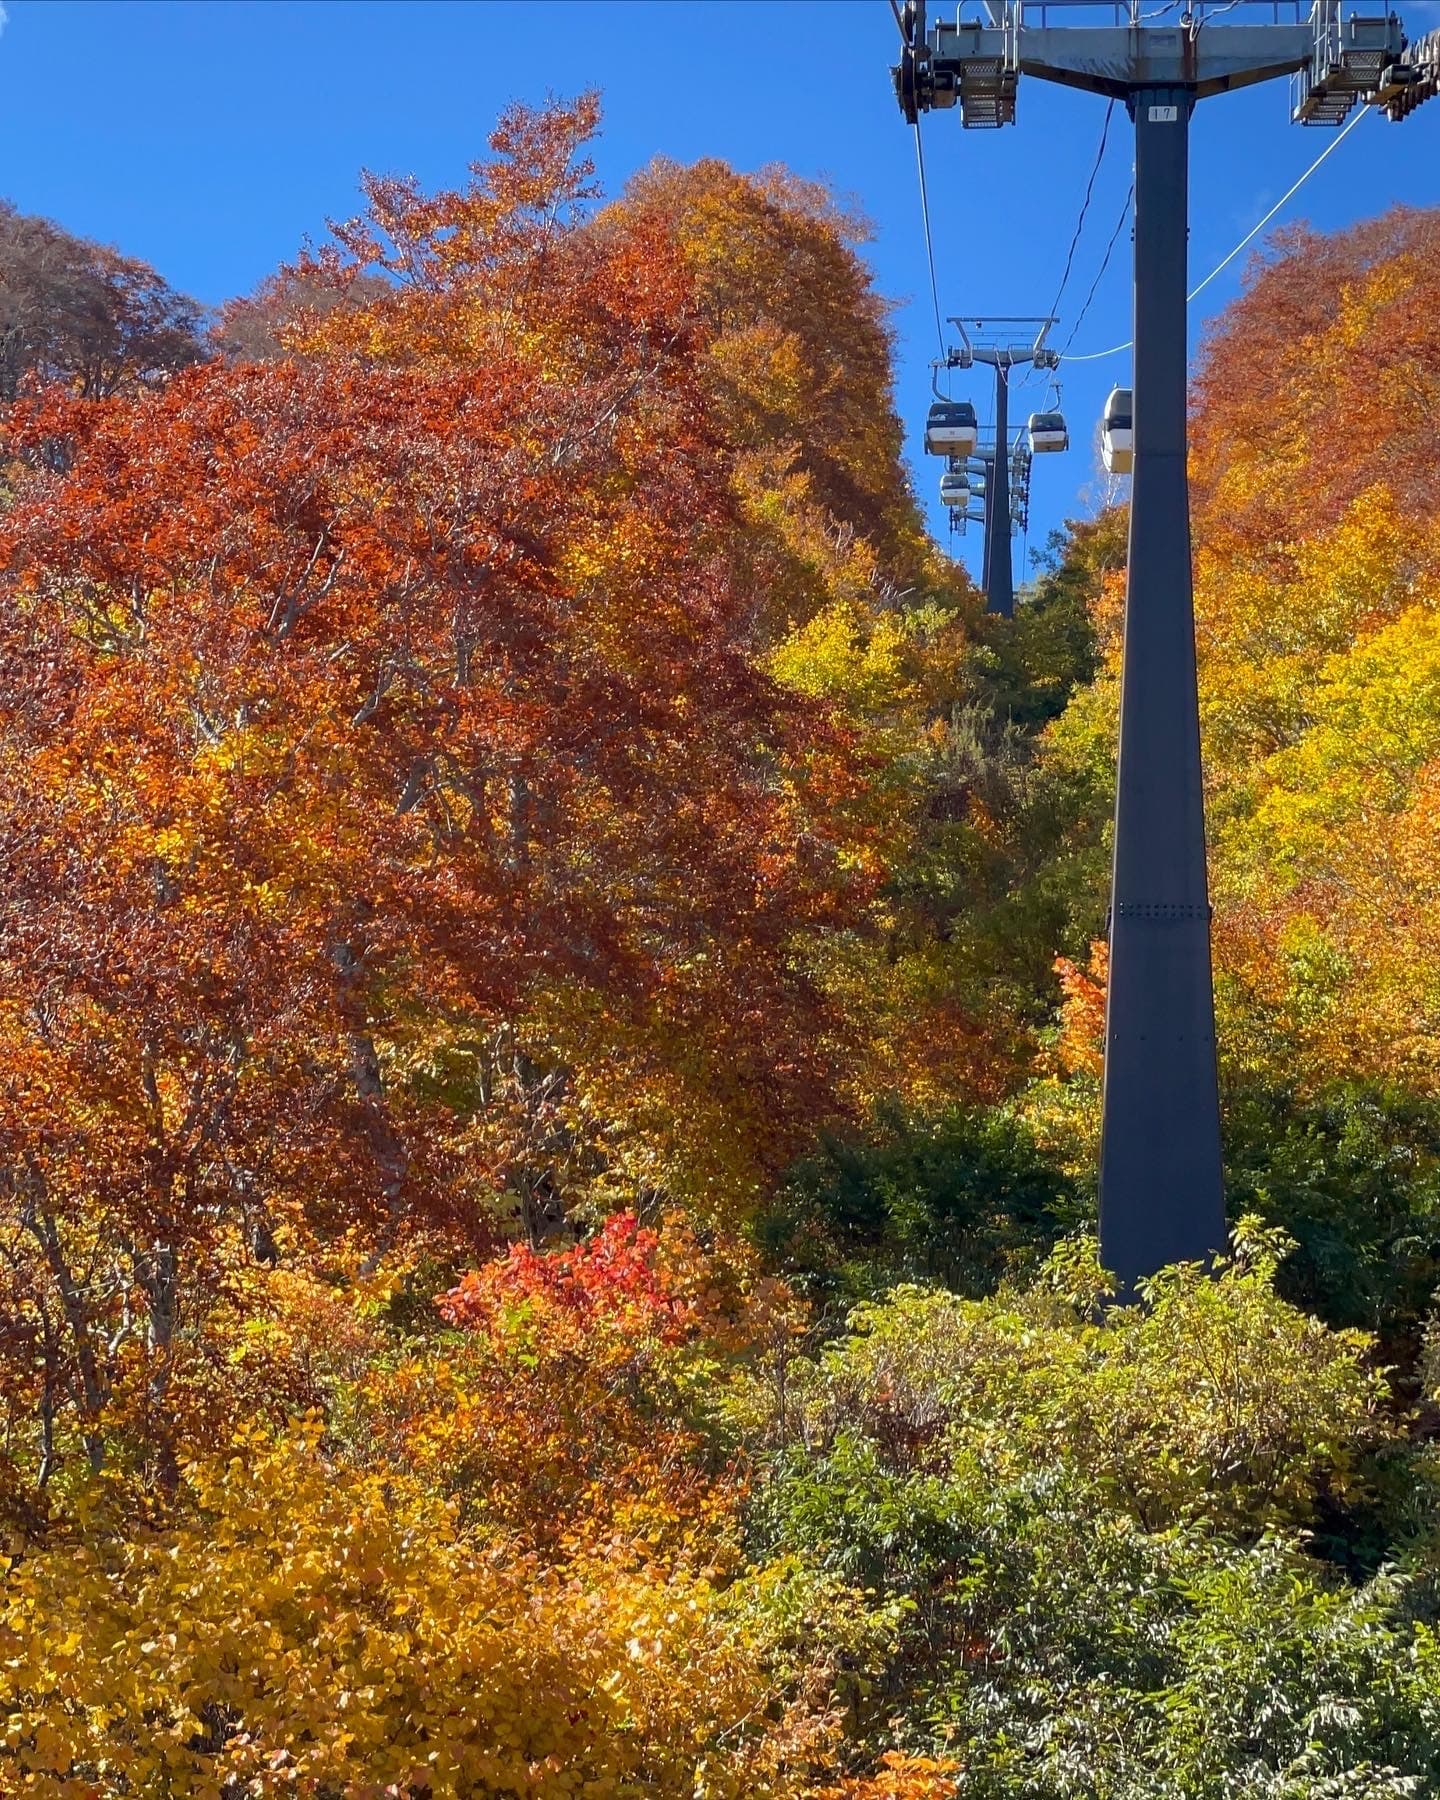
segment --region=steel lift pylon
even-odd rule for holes
[[[967,370],[979,364],[994,369],[994,447],[980,458],[986,480],[983,522],[985,531],[982,576],[988,611],[1010,618],[1014,614],[1015,596],[1011,532],[1028,521],[1030,455],[1021,438],[1011,443],[1008,408],[1010,375],[1017,366],[1051,371],[1059,364],[1059,355],[1045,345],[1048,332],[1056,322],[1053,318],[998,318],[989,314],[988,319],[951,317],[962,343],[934,367]],[[940,389],[932,373],[932,386],[939,399]]]
[[[1402,120],[1440,89],[1440,32],[1410,46],[1397,16],[1344,13],[1338,0],[1319,0],[1307,13],[1280,0],[1193,0],[1177,22],[1145,22],[1138,0],[1099,6],[1088,0],[982,0],[973,16],[926,29],[924,0],[908,0],[901,17],[905,44],[894,78],[901,109],[913,124],[924,110],[958,108],[967,128],[1013,124],[1022,74],[1124,101],[1135,128],[1134,321],[1134,454],[1111,903],[1100,1174],[1100,1250],[1125,1296],[1167,1262],[1211,1260],[1226,1243],[1194,629],[1187,467],[1186,342],[1189,123],[1196,103],[1211,96],[1289,75],[1292,116],[1299,124],[1336,125],[1360,102]],[[1239,10],[1268,14],[1260,23],[1236,22]]]

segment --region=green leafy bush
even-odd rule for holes
[[[1404,1094],[1349,1083],[1305,1100],[1283,1091],[1251,1087],[1231,1090],[1226,1105],[1226,1170],[1231,1209],[1257,1212],[1298,1240],[1281,1269],[1277,1286],[1286,1297],[1338,1325],[1354,1325],[1395,1334],[1412,1332],[1440,1282],[1440,1107]]]
[[[933,1115],[882,1107],[870,1136],[849,1140],[827,1137],[814,1155],[794,1168],[783,1191],[755,1228],[762,1248],[811,1294],[852,1298],[877,1293],[896,1281],[935,1280],[958,1292],[976,1296],[991,1292],[1004,1277],[1033,1273],[1061,1233],[1074,1228],[1081,1206],[1072,1184],[1039,1149],[1026,1125],[999,1112],[956,1107]]]
[[[1092,1244],[1063,1242],[1034,1283],[980,1300],[909,1286],[852,1310],[849,1334],[792,1367],[786,1432],[756,1483],[746,1522],[753,1565],[809,1568],[818,1590],[855,1595],[892,1635],[856,1678],[849,1725],[857,1756],[893,1751],[955,1759],[963,1800],[1373,1800],[1431,1793],[1440,1779],[1440,1657],[1431,1627],[1439,1562],[1417,1538],[1406,1573],[1389,1566],[1360,1583],[1317,1554],[1313,1530],[1323,1514],[1365,1500],[1377,1456],[1420,1475],[1422,1457],[1406,1448],[1363,1333],[1331,1329],[1278,1296],[1276,1274],[1289,1241],[1249,1220],[1213,1279],[1190,1267],[1163,1271],[1138,1307],[1110,1307]]]
[[[829,1444],[846,1432],[862,1434],[899,1468],[947,1468],[958,1455],[971,1455],[999,1481],[1063,1468],[1080,1472],[1147,1530],[1200,1518],[1253,1537],[1269,1525],[1310,1525],[1318,1487],[1342,1497],[1359,1487],[1364,1458],[1394,1436],[1384,1416],[1385,1385],[1365,1361],[1370,1342],[1359,1332],[1333,1330],[1277,1297],[1275,1235],[1261,1233],[1211,1280],[1197,1266],[1166,1270],[1149,1285],[1145,1307],[1103,1307],[1105,1280],[1089,1251],[1056,1256],[1034,1287],[978,1301],[910,1286],[851,1312],[851,1334],[794,1379],[807,1442]]]

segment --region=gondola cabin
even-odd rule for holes
[[[1108,397],[1102,420],[1102,460],[1107,473],[1127,476],[1133,470],[1133,403],[1131,390],[1115,388]]]
[[[1062,415],[1054,412],[1030,414],[1027,428],[1029,447],[1033,454],[1060,452],[1069,449],[1069,437],[1067,425]]]
[[[973,453],[978,443],[978,421],[974,405],[964,401],[944,401],[931,405],[927,418],[924,443],[926,453],[950,456],[967,456]]]
[[[943,504],[952,509],[965,509],[969,501],[971,490],[970,478],[963,472],[950,471],[942,476],[940,483],[940,497]]]

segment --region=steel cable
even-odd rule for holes
[[[1187,304],[1192,301],[1252,242],[1355,128],[1371,109],[1363,105],[1305,171],[1242,239],[1187,295]],[[1063,355],[1063,361],[1080,362],[1098,360],[1120,353],[1133,347],[1133,339],[1099,352]]]
[[[1096,155],[1086,186],[1075,228],[1070,242],[1060,283],[1049,311],[1052,317],[1056,316],[1073,268],[1075,255],[1081,238],[1094,189],[1106,150],[1110,126],[1116,102],[1112,97],[1107,105]]]
[[[931,225],[921,129],[917,118],[914,128],[921,207],[933,311],[940,357],[943,362],[946,357],[943,328],[938,296],[938,286]]]

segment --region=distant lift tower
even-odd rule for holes
[[[1273,78],[1292,76],[1292,119],[1305,124],[1337,124],[1358,101],[1402,120],[1440,88],[1440,32],[1410,47],[1397,17],[1343,13],[1339,0],[1319,0],[1308,13],[1281,0],[1193,0],[1177,24],[1147,24],[1139,0],[977,0],[974,17],[926,30],[923,0],[907,0],[896,89],[905,117],[957,105],[968,128],[1013,124],[1021,74],[1123,100],[1135,125],[1134,451],[1113,872],[1100,1177],[1100,1247],[1126,1294],[1166,1262],[1207,1259],[1225,1246],[1225,1232],[1196,675],[1186,454],[1186,330],[1189,120],[1196,101]],[[1236,13],[1254,4],[1263,7],[1264,23],[1238,23]],[[1050,23],[1082,5],[1075,24]]]
[[[1028,505],[1029,453],[1022,436],[1011,446],[1008,410],[1010,373],[1020,365],[1048,371],[1058,367],[1059,355],[1044,344],[1053,318],[951,318],[961,338],[961,347],[947,352],[944,367],[966,369],[978,364],[995,369],[994,450],[983,460],[992,465],[985,470],[983,583],[989,612],[1013,617],[1015,601],[1011,531]],[[1012,474],[1017,477],[1017,491],[1012,504]]]

